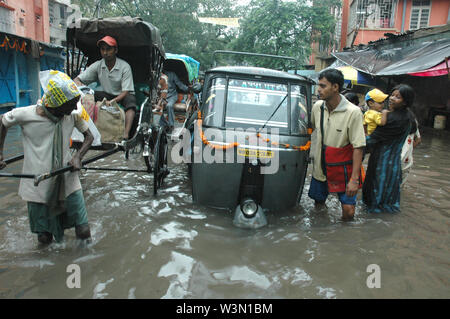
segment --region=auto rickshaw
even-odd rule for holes
[[[198,112],[194,114],[187,125],[191,138],[190,148],[187,154],[189,175],[191,180],[193,201],[208,206],[235,211],[234,225],[245,228],[256,228],[264,226],[267,222],[263,212],[270,211],[282,211],[294,206],[299,202],[303,189],[308,164],[311,135],[310,113],[313,81],[303,76],[273,69],[249,66],[219,66],[206,71],[201,103]],[[241,52],[219,51],[219,53],[292,60],[293,58]]]

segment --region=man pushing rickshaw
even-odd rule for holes
[[[36,186],[31,179],[22,178],[19,187],[19,194],[27,203],[29,222],[31,231],[37,234],[40,244],[49,244],[54,240],[60,243],[64,237],[64,229],[75,227],[76,238],[88,240],[91,236],[87,216],[87,212],[78,173],[82,166],[81,160],[88,150],[94,139],[86,121],[82,119],[79,113],[73,112],[77,107],[81,94],[74,82],[64,73],[58,71],[51,70],[39,72],[44,95],[34,106],[16,108],[0,117],[0,170],[7,166],[3,156],[4,142],[9,128],[16,125],[20,125],[22,129],[24,152],[23,172],[37,174],[61,168],[69,164],[73,170],[55,176]],[[69,140],[75,126],[84,136],[84,142],[78,151],[72,156],[69,150]]]

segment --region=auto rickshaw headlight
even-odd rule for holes
[[[254,216],[258,209],[258,205],[257,204],[254,200],[250,198],[247,198],[242,201],[240,206],[241,208],[241,210],[245,217],[250,218],[251,218]]]

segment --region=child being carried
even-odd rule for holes
[[[378,89],[373,89],[366,94],[365,99],[367,105],[369,109],[368,111],[364,113],[364,128],[367,136],[369,135],[375,130],[377,126],[384,126],[386,123],[389,110],[383,109],[384,105],[384,102],[388,96]]]

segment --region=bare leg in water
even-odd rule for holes
[[[135,113],[134,109],[128,109],[125,114],[125,127],[123,139],[128,139],[130,138],[129,134],[130,134],[131,127],[132,127],[135,115]]]
[[[345,221],[349,221],[353,220],[355,212],[355,205],[341,204],[342,208],[342,220]]]

